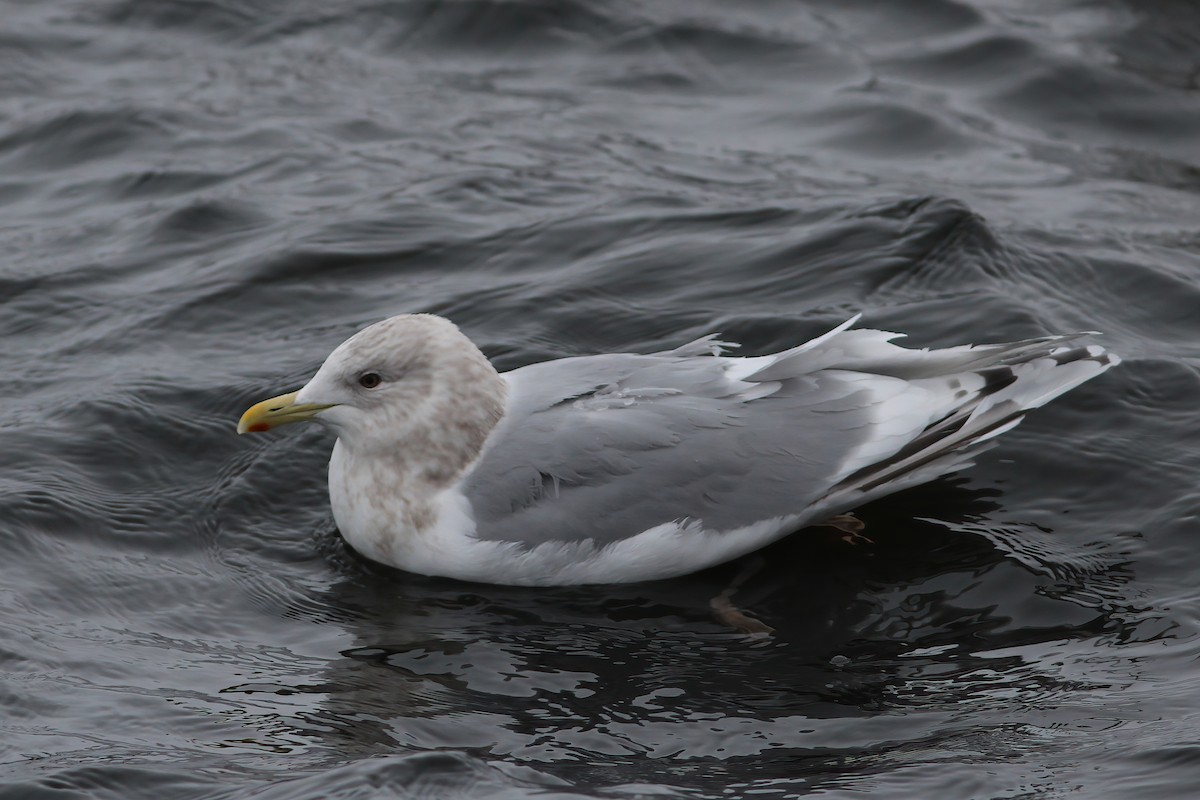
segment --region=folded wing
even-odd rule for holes
[[[1099,374],[1118,360],[1097,347],[1072,346],[1078,335],[936,350],[910,350],[890,343],[898,335],[872,330],[847,330],[851,320],[827,334],[791,350],[767,356],[740,359],[720,354],[725,344],[710,336],[671,351],[647,355],[621,354],[562,359],[507,372],[510,389],[509,409],[461,487],[472,505],[479,538],[535,545],[546,542],[591,540],[602,547],[669,522],[697,525],[715,533],[783,517],[795,528],[879,496],[963,467],[991,438],[1019,423],[1024,412]]]

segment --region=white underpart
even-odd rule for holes
[[[518,543],[478,539],[471,505],[456,483],[433,498],[437,520],[425,530],[403,532],[396,530],[396,505],[406,502],[402,495],[390,494],[386,510],[368,501],[368,494],[379,489],[375,480],[364,479],[363,465],[348,458],[346,449],[338,441],[330,458],[330,502],[339,531],[352,547],[370,559],[412,572],[482,582],[532,586],[635,582],[679,576],[712,566],[761,548],[785,533],[813,520],[809,514],[764,519],[731,531],[709,531],[693,520],[670,521],[603,547],[592,540],[547,542],[532,546]]]
[[[552,541],[530,546],[516,543],[484,540],[474,537],[475,525],[467,499],[454,487],[437,497],[439,511],[437,523],[416,535],[381,538],[357,536],[356,531],[375,530],[386,521],[357,518],[347,526],[338,512],[340,501],[331,495],[339,527],[351,546],[368,557],[411,572],[480,582],[535,586],[636,582],[674,577],[694,572],[744,555],[775,541],[783,532],[796,529],[806,521],[799,515],[762,520],[731,531],[708,531],[692,520],[669,522],[603,547],[589,539],[575,542]]]

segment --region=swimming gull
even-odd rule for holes
[[[303,389],[255,404],[241,416],[239,434],[312,419],[337,433],[329,467],[329,490],[334,520],[349,544],[368,558],[409,571],[489,583],[544,585],[629,582],[675,577],[739,557],[793,532],[882,496],[963,468],[998,435],[1018,425],[1024,414],[1120,362],[1098,346],[1077,344],[1081,334],[941,349],[906,349],[890,342],[900,334],[851,328],[858,316],[803,345],[762,357],[731,357],[715,335],[653,354],[619,353],[557,359],[501,373],[453,323],[436,315],[400,315],[367,327],[336,348]]]

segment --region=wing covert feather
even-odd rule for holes
[[[767,396],[743,391],[725,375],[731,359],[695,355],[688,354],[608,355],[544,362],[507,373],[511,391],[509,409],[463,486],[474,510],[479,538],[535,544],[551,540],[612,542],[679,519],[697,520],[709,530],[730,530],[767,518],[798,513],[827,491],[842,470],[844,459],[868,435],[870,392],[830,374],[785,379]]]

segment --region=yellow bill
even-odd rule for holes
[[[315,403],[295,404],[295,398],[299,392],[292,392],[262,401],[250,407],[240,418],[237,428],[239,434],[250,432],[262,432],[283,425],[310,420],[318,413],[335,405]]]

